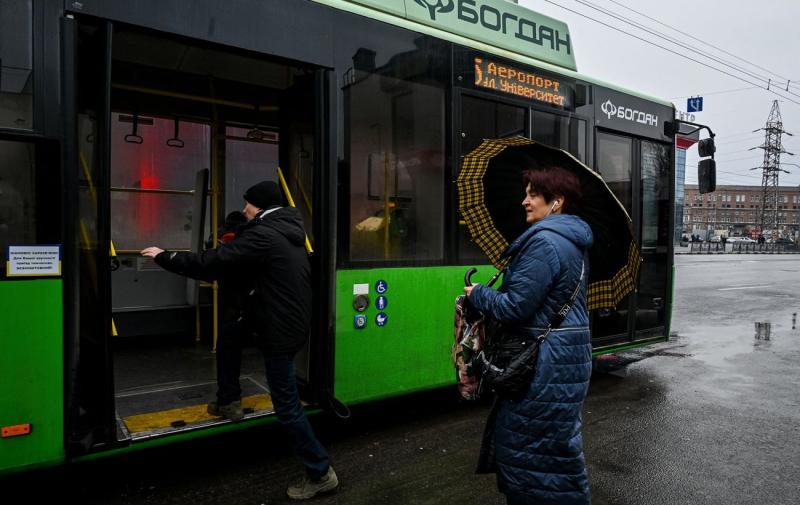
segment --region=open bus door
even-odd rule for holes
[[[67,454],[73,456],[90,451],[92,447],[114,440],[113,374],[109,357],[112,328],[110,305],[110,240],[108,218],[109,127],[112,27],[110,23],[80,24],[75,19],[65,18],[63,32],[66,139],[65,178],[75,182],[66,186],[76,188],[77,194],[67,196],[69,213],[72,217],[69,228],[73,236],[77,269],[74,279],[76,304],[64,309],[75,312],[64,320],[71,322],[65,332],[65,424]]]
[[[67,81],[75,84],[74,145],[78,195],[74,223],[80,258],[75,338],[68,343],[71,376],[67,387],[71,420],[67,429],[75,443],[71,455],[224,424],[228,420],[210,415],[205,408],[216,395],[215,354],[220,311],[214,283],[195,283],[165,271],[138,253],[150,244],[173,250],[198,251],[229,212],[242,209],[244,190],[262,180],[278,180],[278,166],[283,170],[287,189],[301,213],[311,247],[315,316],[308,348],[296,357],[303,400],[317,402],[321,389],[330,389],[329,346],[331,246],[314,247],[315,237],[331,233],[319,221],[330,213],[319,211],[325,200],[318,190],[328,150],[324,138],[329,88],[326,71],[250,54],[242,54],[180,38],[157,35],[126,26],[69,21],[74,39],[75,72]],[[261,354],[255,346],[246,346],[243,353],[241,381],[245,421],[274,415]],[[112,272],[108,263],[112,238],[119,267]]]

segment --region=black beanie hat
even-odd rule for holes
[[[276,182],[270,181],[262,181],[250,187],[244,194],[244,199],[252,205],[260,209],[267,209],[274,206],[282,204],[281,192]]]

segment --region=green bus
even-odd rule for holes
[[[675,109],[672,104],[579,75],[567,25],[502,0],[208,0],[70,1],[23,0],[0,3],[0,245],[3,265],[0,281],[0,473],[57,465],[264,424],[274,419],[258,351],[246,349],[241,369],[246,418],[237,424],[205,414],[205,405],[215,394],[216,285],[192,281],[163,271],[137,252],[148,245],[198,252],[227,213],[242,208],[242,192],[256,181],[281,179],[306,222],[314,284],[314,321],[306,349],[297,358],[304,400],[312,410],[366,402],[455,384],[450,355],[454,299],[461,291],[465,269],[476,266],[485,281],[493,272],[458,216],[455,182],[461,158],[486,138],[522,135],[566,149],[601,173],[631,214],[643,259],[638,289],[616,308],[592,314],[593,340],[597,355],[668,339],[670,323],[673,251]]]

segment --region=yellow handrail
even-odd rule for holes
[[[277,167],[277,172],[280,183],[288,202],[291,207],[296,207],[294,200],[290,192],[282,171],[280,167]],[[305,246],[308,254],[312,254],[313,250],[309,240],[307,234],[305,234]]]

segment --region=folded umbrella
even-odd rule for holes
[[[568,152],[518,136],[504,139],[487,139],[464,158],[457,181],[460,212],[474,241],[498,269],[504,268],[506,259],[501,253],[529,227],[521,202],[525,196],[522,172],[532,166],[557,166],[571,171],[579,178],[583,199],[577,214],[591,227],[595,241],[589,252],[589,274],[588,309],[614,308],[635,287],[640,263],[640,253],[628,213],[599,174],[582,163]]]

